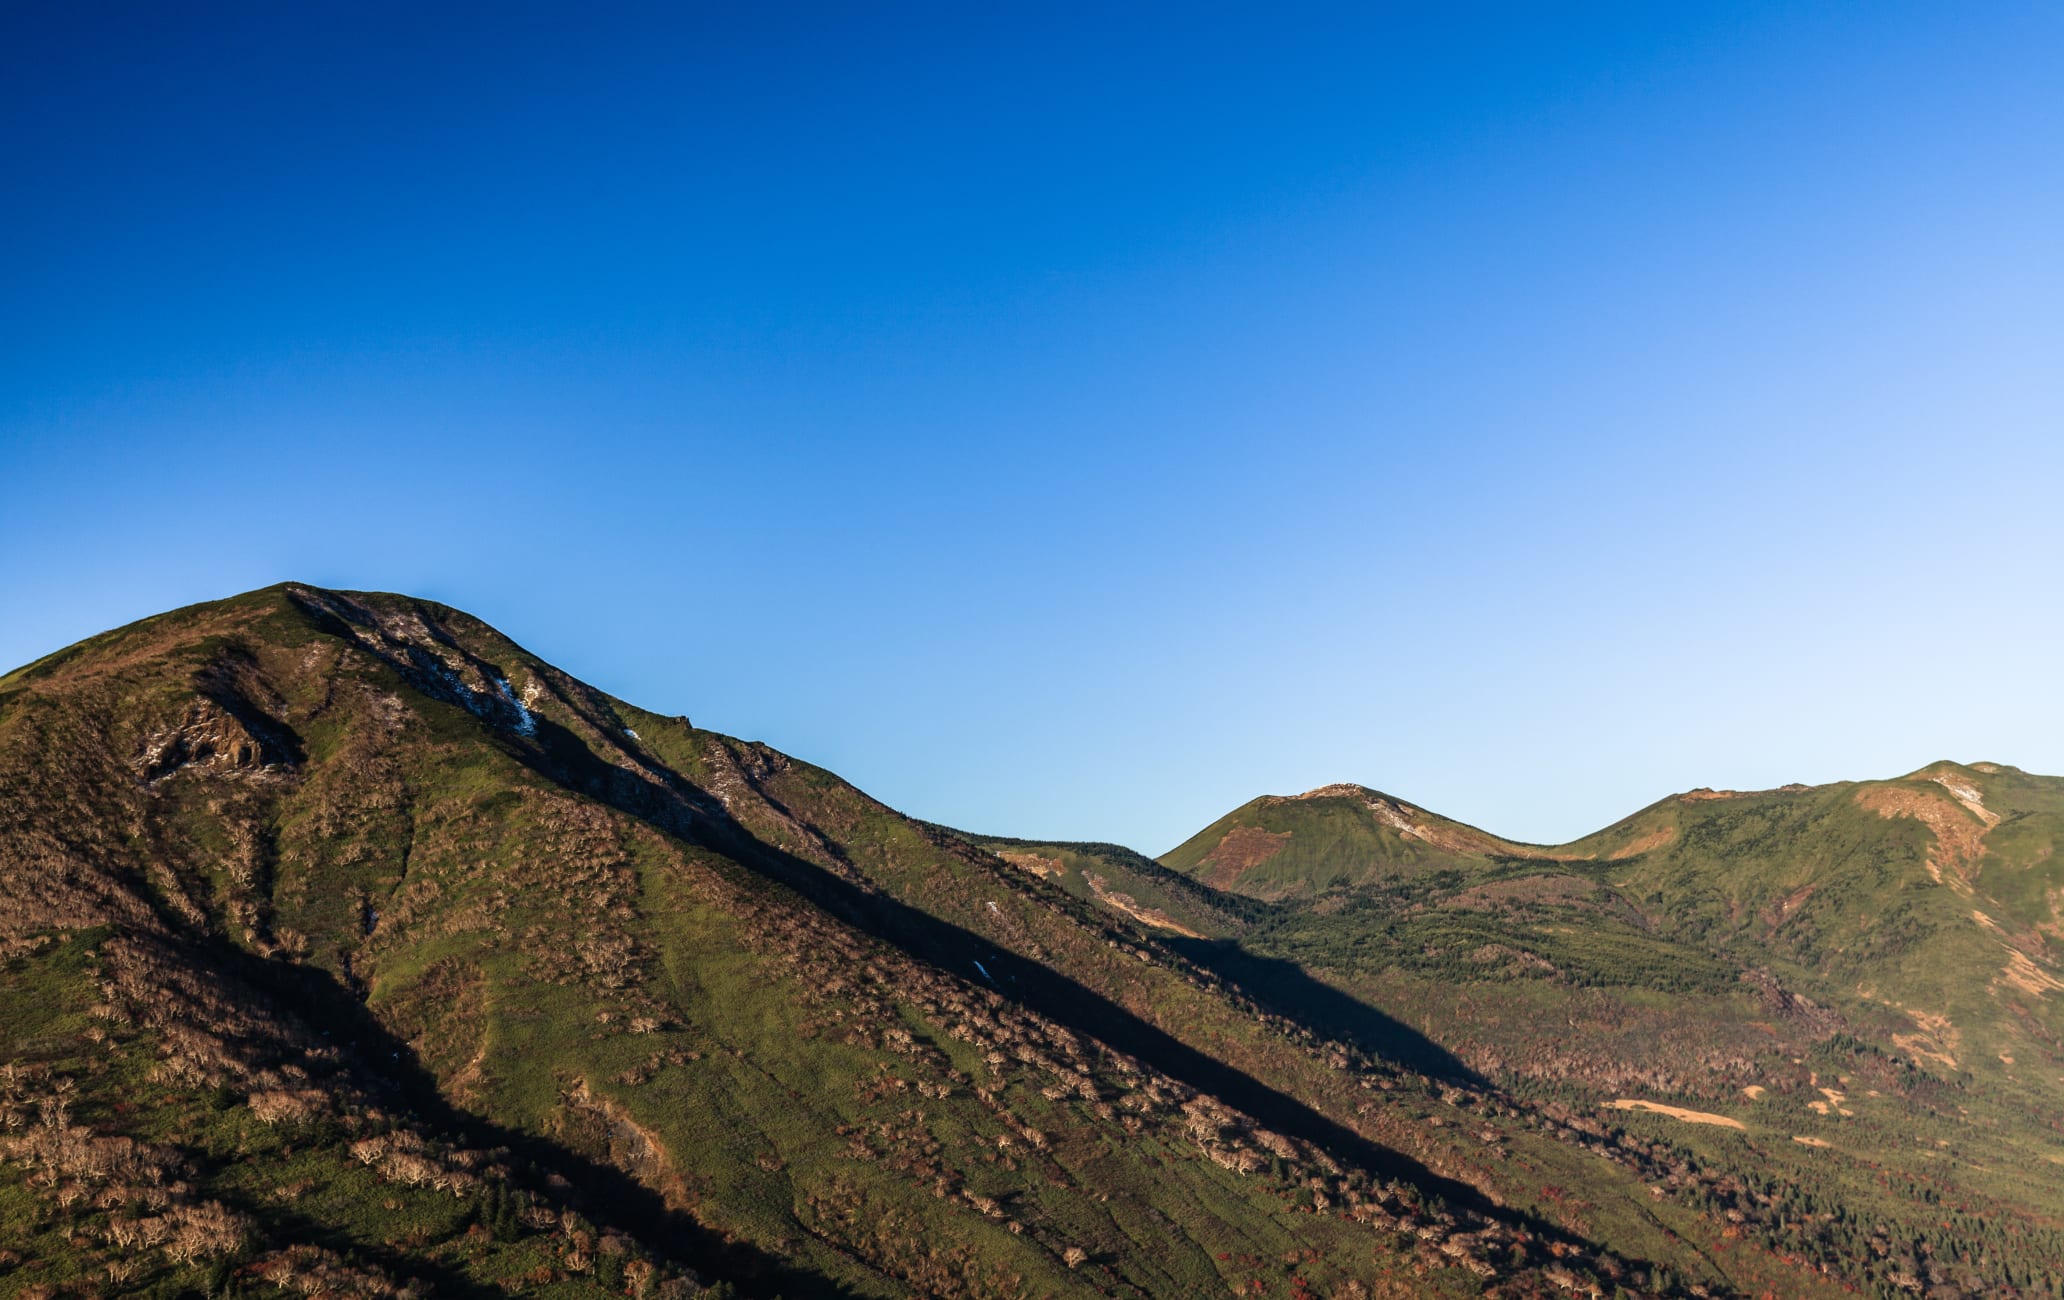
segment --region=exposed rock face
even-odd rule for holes
[[[154,783],[183,768],[196,765],[219,771],[249,771],[291,763],[294,748],[284,730],[270,725],[248,708],[235,711],[214,699],[195,700],[178,726],[150,735],[134,763],[145,782]]]

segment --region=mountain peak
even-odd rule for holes
[[[1296,795],[1282,797],[1300,801],[1325,798],[1362,798],[1379,795],[1380,793],[1357,783],[1341,782],[1316,787]]]

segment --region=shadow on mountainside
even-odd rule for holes
[[[978,961],[991,973],[995,990],[1076,1033],[1111,1045],[1175,1080],[1237,1108],[1271,1129],[1312,1143],[1348,1165],[1419,1188],[1457,1208],[1519,1224],[1546,1238],[1577,1242],[1578,1238],[1529,1214],[1499,1207],[1471,1184],[1441,1175],[1404,1153],[1379,1145],[1304,1103],[1189,1045],[1046,965],[997,947],[992,941],[880,892],[861,888],[810,861],[765,843],[732,817],[710,809],[716,803],[671,769],[661,769],[681,787],[676,790],[603,761],[565,727],[540,717],[535,733],[545,755],[512,744],[508,752],[557,784],[588,794],[662,830],[709,847],[916,959],[965,978]],[[1362,1007],[1363,1013],[1394,1025],[1388,1018]]]
[[[693,1270],[708,1283],[727,1282],[749,1296],[854,1300],[860,1294],[828,1277],[706,1228],[689,1215],[670,1209],[660,1195],[620,1169],[543,1138],[506,1127],[454,1106],[443,1097],[431,1072],[420,1065],[410,1044],[388,1032],[357,995],[335,976],[321,968],[257,956],[232,948],[211,946],[206,952],[229,974],[344,1048],[348,1071],[361,1084],[388,1094],[421,1122],[479,1150],[506,1149],[519,1181],[538,1191],[556,1175],[575,1189],[574,1207],[600,1223],[629,1232],[663,1260]],[[499,1296],[501,1291],[472,1284],[454,1270],[365,1241],[327,1241],[313,1223],[286,1221],[276,1206],[259,1207],[260,1217],[282,1220],[305,1240],[339,1249],[353,1249],[397,1276],[420,1275],[441,1296]]]
[[[1197,1091],[1239,1109],[1270,1129],[1315,1145],[1342,1163],[1413,1187],[1460,1210],[1521,1226],[1537,1238],[1596,1248],[1594,1244],[1525,1211],[1500,1207],[1473,1185],[1436,1172],[1409,1155],[1374,1142],[1307,1104],[1186,1043],[1044,964],[1001,949],[990,940],[760,839],[709,793],[647,752],[635,754],[635,767],[607,762],[575,731],[549,717],[525,714],[526,730],[517,736],[483,718],[483,727],[505,754],[561,787],[586,795],[668,834],[709,848],[913,958],[966,979],[980,962],[996,991],[1073,1032],[1111,1046]],[[1417,1038],[1409,1029],[1308,979],[1304,989],[1270,966],[1233,963],[1235,970],[1277,997],[1303,1002],[1308,1010],[1356,1025],[1378,1050]],[[367,646],[424,695],[451,702],[451,693],[423,681],[417,664]],[[342,631],[335,613],[303,605],[320,627]],[[614,1178],[649,1197],[648,1212],[658,1198],[620,1172]],[[1439,1062],[1441,1049],[1420,1037],[1427,1059]],[[1450,1077],[1465,1072],[1451,1057]]]
[[[1412,1070],[1458,1083],[1487,1087],[1487,1081],[1437,1042],[1379,1009],[1311,976],[1295,962],[1261,956],[1249,950],[1240,938],[1183,937],[1161,932],[1153,937],[1273,1014],[1285,1017],[1313,1031]],[[941,826],[932,828],[978,848],[995,845],[1061,848],[1111,858],[1165,888],[1178,889],[1203,906],[1244,923],[1266,918],[1281,905],[1221,891],[1124,847],[1110,844],[1037,841],[974,835]]]
[[[1290,1018],[1324,1037],[1335,1039],[1410,1069],[1453,1082],[1482,1087],[1489,1086],[1483,1078],[1438,1043],[1395,1018],[1315,978],[1294,962],[1251,954],[1237,940],[1164,938],[1164,942],[1274,1013]]]

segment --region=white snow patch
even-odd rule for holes
[[[632,740],[636,741],[641,739],[638,733],[633,728],[625,727],[623,730],[625,735]]]
[[[1945,774],[1930,775],[1929,779],[1941,786],[1964,807],[1989,827],[1998,823],[1999,817],[1984,806],[1982,793],[1967,783],[1956,780]]]
[[[1431,837],[1425,828],[1411,819],[1404,809],[1380,798],[1370,797],[1362,800],[1380,821],[1403,835],[1431,842]]]
[[[527,737],[534,736],[536,728],[536,719],[524,702],[516,697],[508,681],[504,678],[496,677],[494,681],[497,690],[502,698],[514,711],[517,717],[514,729],[518,734]]]
[[[1960,801],[1967,803],[1982,803],[1982,796],[1980,792],[1967,783],[1956,780],[1947,774],[1933,774],[1929,779],[1940,785]]]

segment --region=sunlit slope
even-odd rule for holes
[[[1764,961],[1837,995],[1930,1020],[1946,1016],[1965,1051],[1958,1053],[1914,1022],[1908,1050],[1998,1072],[2000,1053],[2054,1041],[2064,1026],[2054,994],[2063,989],[2057,958],[2064,874],[2054,855],[2064,782],[1988,763],[1967,766],[1944,761],[1900,779],[1751,793],[1705,791],[1668,800],[1568,850],[1608,857],[1634,844],[1643,850],[1610,864],[1604,876],[1662,934],[1747,961]]]
[[[1345,784],[1322,787],[1296,796],[1262,796],[1231,812],[1159,859],[1162,865],[1190,875],[1211,886],[1263,898],[1292,897],[1416,877],[1498,856],[1536,856],[1547,851],[1510,842],[1365,787]]]
[[[1518,1104],[1459,1065],[1317,1030],[1299,1007],[1274,1008],[1189,945],[1242,915],[1148,866],[1077,857],[1075,884],[894,813],[820,768],[618,702],[537,660],[473,618],[423,601],[285,587],[145,620],[0,678],[0,902],[13,1114],[32,1132],[0,1152],[0,1218],[18,1275],[45,1284],[170,1293],[296,1279],[439,1293],[678,1291],[718,1280],[758,1295],[1193,1295],[1237,1289],[1547,1294],[1572,1285],[1634,1292],[1768,1283],[1813,1291],[1812,1271],[1764,1258],[1716,1262],[1728,1205],[1757,1222],[1762,1204],[1690,1165],[1659,1202],[1646,1191],[1681,1155]],[[150,1154],[147,1168],[93,1156],[124,1142]],[[150,1188],[169,1178],[182,1186],[175,1216]]]
[[[1596,983],[1644,969],[1644,981],[1682,989],[1732,980],[1744,966],[1763,964],[1847,996],[1939,1016],[1956,1009],[1986,1027],[1979,1055],[1993,1059],[2019,1042],[2064,1032],[2052,994],[2064,989],[2055,944],[2064,939],[2064,870],[2054,850],[2064,824],[2064,781],[1990,763],[1968,766],[1944,762],[1895,780],[1747,792],[1700,790],[1666,799],[1601,832],[1560,847],[1519,845],[1357,786],[1331,786],[1296,797],[1263,797],[1229,814],[1160,860],[1206,885],[1265,900],[1332,900],[1318,915],[1368,909],[1385,894],[1388,922],[1428,931],[1419,948],[1444,955],[1475,933],[1495,947],[1499,912],[1516,907],[1561,909],[1585,918],[1583,950],[1537,935],[1524,949],[1556,969]]]
[[[1272,853],[1226,883],[1261,898],[1238,932],[1239,960],[1288,965],[1376,1015],[1408,1023],[1485,1078],[1523,1095],[1608,1114],[1631,1130],[1673,1132],[1738,1176],[1784,1178],[1795,1205],[1836,1206],[1857,1235],[1834,1234],[1849,1276],[1897,1292],[1914,1280],[1946,1294],[2008,1294],[2064,1262],[2064,1201],[2055,1172],[2064,1162],[2064,1022],[2055,841],[2064,782],[1993,764],[1937,763],[1898,779],[1750,792],[1701,790],[1667,798],[1586,839],[1556,847],[1433,841],[1440,820],[1351,786],[1248,804],[1163,861],[1207,877],[1229,859],[1211,847],[1273,836]]]

